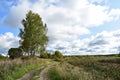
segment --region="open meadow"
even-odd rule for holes
[[[120,57],[114,56],[66,56],[63,58],[56,58],[50,59],[34,58],[16,59],[12,60],[8,59],[1,59],[0,62],[0,80],[16,80],[21,78],[22,77],[27,73],[28,73],[33,70],[37,70],[33,73],[35,74],[31,76],[30,80],[41,80],[38,78],[40,78],[39,74],[46,68],[48,67],[46,66],[52,65],[52,67],[46,71],[47,73],[45,74],[48,80],[120,80]],[[58,64],[55,64],[56,63]]]
[[[120,57],[108,56],[87,56],[81,57],[77,56],[79,57],[67,57],[61,61],[61,63],[53,67],[53,68],[48,71],[48,76],[50,79],[51,80],[120,80]]]

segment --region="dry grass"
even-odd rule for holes
[[[23,76],[23,75],[31,70],[36,68],[45,64],[48,64],[49,62],[49,60],[45,60],[37,58],[30,58],[32,59],[23,60],[19,59],[9,60],[10,59],[6,60],[1,60],[0,63],[0,80],[14,80]]]
[[[61,64],[57,65],[48,72],[48,76],[50,79],[51,80],[120,80],[120,68],[118,68],[118,65],[120,65],[119,61],[120,59],[117,57],[96,57],[90,56],[92,57],[68,57],[63,60],[65,61],[61,60],[63,61]],[[109,61],[109,66],[107,62],[107,61]]]

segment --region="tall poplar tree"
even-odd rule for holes
[[[46,49],[45,49],[48,42],[48,36],[46,35],[47,33],[47,28],[46,24],[44,24],[41,18],[37,13],[32,13],[34,12],[30,11],[26,14],[26,18],[22,20],[22,23],[24,27],[23,29],[20,29],[20,31],[19,35],[21,39],[20,42],[20,48],[24,51],[25,55],[31,56],[35,56],[37,54],[38,56],[38,53],[42,53],[41,54],[45,52]]]

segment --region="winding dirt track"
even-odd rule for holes
[[[47,74],[48,70],[53,66],[51,65],[50,65],[43,70],[42,71],[40,74],[40,78],[37,80],[47,80]]]
[[[47,74],[48,70],[54,65],[49,65],[41,71],[40,76],[37,80],[47,80]],[[22,78],[18,79],[15,80],[29,80],[35,76],[35,72],[39,69],[34,69],[36,70],[33,70],[25,74]]]
[[[22,77],[22,78],[16,80],[30,80],[34,75],[36,70],[33,70],[29,72]]]

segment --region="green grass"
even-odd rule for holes
[[[45,59],[34,58],[25,60],[18,59],[12,60],[7,59],[3,60],[0,60],[0,80],[14,80],[20,78],[25,74],[30,71],[34,69],[36,70],[35,73],[34,77],[30,80],[37,80],[39,77],[40,72],[48,65],[50,64],[54,64],[52,68],[48,70],[47,77],[48,75],[49,80],[120,80],[120,57],[110,56],[86,56],[82,57],[76,56],[78,57],[67,57],[60,59],[58,59],[54,61],[53,60]],[[58,61],[56,65],[55,63],[56,63],[55,61]]]
[[[38,65],[34,65],[36,64],[32,65],[24,66],[20,68],[19,67],[14,70],[11,75],[12,78],[15,79],[22,77],[23,75],[29,71],[38,67]]]
[[[34,59],[23,60],[19,59],[11,60],[1,61],[0,64],[0,80],[14,80],[22,77],[23,75],[32,70],[42,66],[45,65],[49,64],[52,62],[49,60],[45,60],[37,58],[32,58]]]
[[[83,68],[76,67],[67,63],[62,63],[60,64],[59,64],[52,68],[48,71],[48,78],[51,80],[91,80],[87,77],[85,76],[89,76],[91,75],[82,69]]]
[[[108,56],[99,56],[101,57],[97,56],[97,57],[92,56],[88,56],[86,57],[67,57],[63,60],[62,60],[61,64],[57,65],[53,68],[48,71],[48,76],[50,79],[51,80],[120,80],[120,57]]]
[[[77,66],[81,67],[88,72],[90,72],[94,77],[95,75],[95,79],[92,80],[99,80],[97,79],[106,80],[120,80],[120,69],[117,68],[113,66],[103,65],[101,65],[106,63],[104,62],[110,61],[115,63],[118,64],[118,60],[120,60],[118,57],[90,57],[86,58],[81,58],[83,59],[79,58],[75,59],[70,59],[68,62],[71,64],[75,66]],[[109,65],[113,65],[113,63],[109,63]],[[103,62],[100,62],[101,61]]]

